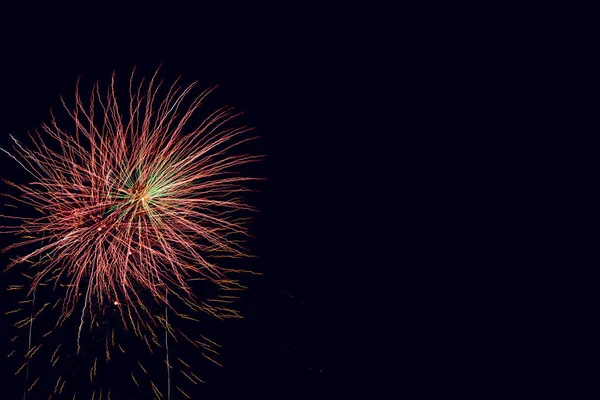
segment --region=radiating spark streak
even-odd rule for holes
[[[29,387],[27,391],[31,391],[35,386],[39,380],[40,378],[39,376],[30,387]]]
[[[62,299],[58,299],[55,303],[52,308],[53,311],[58,304],[59,304]]]
[[[143,337],[146,344],[151,354],[152,353],[153,355],[153,351],[149,342],[148,341],[147,337],[144,335]]]
[[[134,374],[133,376],[133,371],[131,374],[132,379],[137,387],[139,388],[140,387],[136,379],[135,378]]]
[[[178,386],[176,386],[177,388],[186,398],[191,399],[191,397],[186,393]]]
[[[221,354],[217,351],[211,348],[210,345],[208,345],[200,341],[198,341],[196,342],[206,350],[211,352],[216,355],[217,355]]]
[[[191,370],[190,373],[195,379],[197,379],[199,382],[204,383],[205,383],[205,381],[196,376]]]
[[[198,348],[200,347],[196,342],[191,339],[186,335],[183,332],[179,331],[180,334],[189,342],[195,347]]]
[[[97,376],[96,375],[97,359],[97,357],[94,361],[93,367],[90,370],[90,382],[93,382],[93,377]]]
[[[42,346],[42,344],[39,345],[31,349],[26,355],[27,358],[31,359],[37,352]]]
[[[22,364],[20,368],[15,372],[15,375],[18,375],[21,370],[26,366],[27,362],[26,360],[26,362]]]
[[[36,177],[35,174],[28,169],[14,156],[9,152],[2,148],[0,148],[0,151],[2,151],[8,155],[14,160],[18,163],[28,172],[35,177]],[[11,136],[12,138],[12,135]],[[14,141],[14,138],[13,139]]]
[[[58,386],[62,378],[60,375],[57,381],[55,386],[53,394],[54,393],[56,393],[58,389]]]
[[[148,374],[147,370],[144,368],[142,364],[138,361],[138,363],[140,367],[146,375],[147,374]]]
[[[55,350],[50,360],[51,363],[52,361],[57,354],[58,351],[62,345],[62,343],[60,343]]]
[[[185,371],[181,370],[181,373],[185,376],[193,383],[197,385],[199,383],[193,379],[195,378],[193,378],[186,373]]]
[[[159,398],[163,398],[163,396],[159,389],[158,388],[154,383],[155,382],[151,381],[151,386],[154,392],[157,396]]]
[[[207,359],[211,361],[217,365],[221,367],[222,367],[222,365],[210,357],[208,356],[204,353],[201,354]]]
[[[222,346],[217,343],[209,339],[202,335],[201,336],[202,338],[211,344],[215,346],[220,348]]]
[[[41,312],[43,312],[49,303],[46,303],[35,315],[32,319],[34,319],[38,317]]]
[[[28,317],[15,323],[14,326],[19,327],[17,328],[22,328],[26,326],[31,322],[32,318]]]
[[[187,367],[190,368],[191,368],[190,365],[189,365],[181,359],[178,357],[177,356],[177,360],[178,360]]]
[[[185,314],[181,314],[176,312],[177,315],[182,318],[190,320],[197,322],[199,322],[200,321],[196,318],[190,317],[189,315]]]
[[[84,306],[82,311],[81,320],[78,331],[77,342],[77,353],[79,353],[80,349],[80,340],[81,332],[84,321],[85,311],[87,307],[87,304],[89,296],[89,292],[92,285],[92,278],[90,278],[90,280],[88,284],[88,288],[85,297],[84,302]]]

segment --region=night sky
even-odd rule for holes
[[[59,110],[61,95],[72,101],[77,76],[87,85],[97,80],[106,84],[113,71],[127,78],[135,65],[140,76],[148,76],[162,63],[161,77],[170,82],[181,75],[185,84],[198,80],[200,88],[219,83],[220,87],[208,102],[209,106],[233,105],[244,111],[243,122],[254,127],[261,138],[251,150],[268,157],[251,172],[266,178],[250,201],[261,210],[252,223],[250,232],[256,237],[247,244],[257,259],[237,261],[240,268],[249,268],[265,275],[242,278],[249,287],[238,304],[245,319],[220,322],[206,321],[206,330],[222,345],[221,368],[199,360],[197,369],[208,381],[201,386],[185,385],[191,398],[214,399],[253,398],[269,399],[324,398],[336,393],[332,383],[338,338],[334,333],[342,300],[334,295],[340,269],[333,216],[341,201],[330,194],[340,185],[331,150],[343,151],[337,126],[330,118],[335,109],[335,83],[342,72],[333,61],[340,47],[334,33],[329,32],[315,10],[238,7],[224,2],[219,9],[204,7],[191,8],[113,5],[64,7],[49,4],[43,7],[7,2],[0,11],[1,90],[0,127],[0,147],[10,148],[10,134],[25,135],[48,119],[50,109]],[[13,375],[22,362],[21,357],[1,358],[1,372],[3,399],[22,398],[25,386],[24,375]],[[116,365],[98,379],[121,392],[120,399],[140,399],[152,397],[132,391],[129,370]],[[28,385],[39,376],[41,384],[26,395],[29,400],[49,398],[43,381],[51,368],[47,360],[33,360]],[[9,340],[17,334],[22,346],[25,330],[12,327],[15,318],[1,314],[0,343],[4,354],[9,354],[16,345]],[[0,178],[26,182],[27,176],[10,157],[0,153]],[[166,387],[166,373],[160,361],[151,379],[160,387]],[[14,308],[15,297],[3,289],[1,298],[3,313]],[[0,275],[2,289],[18,280],[18,270]],[[75,339],[75,327],[63,339],[67,348]],[[34,342],[43,342],[41,327],[33,330]],[[2,248],[13,241],[13,236],[0,236]],[[173,352],[187,353],[190,349],[174,343]],[[86,335],[83,340],[93,347],[95,338]],[[12,254],[4,253],[0,256],[4,266]],[[172,399],[185,398],[173,389]],[[86,380],[77,383],[85,392]],[[145,353],[134,356],[146,361]],[[185,355],[194,362],[194,354]]]

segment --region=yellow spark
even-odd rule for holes
[[[203,352],[202,351],[202,355],[206,358],[214,363],[219,366],[221,367],[223,366],[216,361],[208,356]]]
[[[56,354],[61,346],[62,346],[62,343],[60,343],[57,347],[52,356],[50,360],[52,363],[52,361],[56,355]]]
[[[194,378],[195,378],[202,383],[205,383],[205,381],[196,376],[191,370],[190,373]]]
[[[58,389],[58,386],[61,380],[61,376],[60,375],[57,381],[55,386],[54,393],[56,393]]]
[[[139,387],[139,385],[132,372],[131,374],[132,378],[137,387]]]
[[[209,339],[202,335],[201,336],[202,338],[212,344],[220,348],[221,346],[213,341]]]
[[[32,390],[39,380],[40,378],[39,376],[30,387],[29,386],[28,392]]]
[[[145,374],[149,374],[148,373],[141,363],[141,362],[138,361],[138,363],[141,368]]]
[[[26,366],[28,362],[27,361],[16,371],[15,375],[16,375]]]
[[[178,360],[187,367],[190,368],[191,368],[190,365],[189,365],[181,359],[177,357]]]
[[[178,387],[180,386],[176,386],[177,388],[186,398],[191,399],[191,397],[184,392],[181,388]]]
[[[108,344],[108,335],[106,338],[106,361],[108,362],[110,359],[110,354]]]
[[[188,378],[191,382],[197,385],[199,383],[197,382],[190,376],[184,371],[182,370],[180,370],[182,374]]]
[[[151,382],[152,388],[155,393],[160,398],[164,397],[162,395],[162,394],[156,386],[152,380]]]

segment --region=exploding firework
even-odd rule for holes
[[[217,353],[213,341],[192,339],[169,324],[169,309],[180,318],[194,320],[193,313],[207,313],[220,318],[239,317],[238,313],[228,306],[236,296],[220,294],[217,303],[200,299],[191,286],[194,281],[208,282],[220,290],[235,291],[244,288],[231,275],[239,271],[220,266],[215,259],[248,257],[242,243],[249,235],[245,215],[254,209],[242,201],[242,196],[253,178],[241,176],[240,166],[258,161],[261,157],[237,152],[253,139],[248,127],[228,127],[238,115],[231,107],[219,108],[199,123],[190,128],[193,115],[214,88],[206,90],[191,99],[190,95],[196,84],[180,87],[178,78],[169,88],[156,80],[158,70],[147,84],[134,85],[134,73],[129,80],[129,91],[125,105],[118,102],[114,73],[105,93],[96,82],[87,103],[80,94],[78,81],[74,107],[63,105],[73,123],[71,130],[62,130],[52,112],[50,122],[31,134],[26,144],[14,137],[11,151],[3,150],[34,179],[25,184],[8,183],[16,193],[5,195],[15,203],[14,210],[35,209],[37,216],[1,215],[6,221],[1,230],[21,238],[5,250],[24,249],[6,268],[24,264],[29,266],[29,285],[11,285],[10,290],[25,290],[29,301],[34,305],[36,289],[51,287],[58,298],[18,322],[16,326],[29,327],[29,343],[25,366],[38,349],[31,344],[31,329],[35,318],[44,310],[59,310],[56,328],[75,315],[79,320],[73,336],[79,353],[82,329],[97,322],[108,304],[117,308],[121,327],[140,337],[152,351],[152,343],[159,344],[156,328],[164,329],[169,397],[171,389],[168,337],[183,337],[198,347]],[[109,347],[116,348],[113,329],[106,337],[106,357],[109,362]],[[189,308],[189,315],[172,306],[176,301]],[[152,388],[158,398],[160,391],[153,381]],[[95,360],[89,378],[97,374]],[[200,379],[189,371],[188,379],[195,381]],[[156,313],[156,305],[164,307],[161,315]],[[57,358],[57,350],[52,354],[51,363]],[[60,377],[54,392],[59,392]],[[208,353],[204,356],[218,364]]]

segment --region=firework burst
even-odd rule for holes
[[[8,182],[20,195],[5,195],[20,205],[37,210],[36,217],[2,215],[6,222],[1,231],[17,235],[22,239],[5,249],[24,248],[28,250],[10,263],[8,269],[22,263],[38,264],[28,292],[33,293],[40,284],[63,288],[61,314],[63,320],[72,315],[80,296],[84,295],[79,334],[86,314],[92,315],[106,303],[118,306],[122,321],[139,334],[140,324],[149,329],[159,324],[169,331],[167,319],[158,318],[149,308],[146,293],[157,303],[169,307],[169,295],[174,296],[193,310],[207,312],[216,316],[235,315],[235,311],[198,302],[189,282],[195,280],[207,280],[224,289],[238,289],[239,283],[228,276],[234,271],[219,266],[213,260],[222,257],[236,258],[248,256],[242,244],[248,234],[244,212],[254,210],[240,198],[253,178],[239,176],[239,167],[260,160],[259,156],[239,154],[240,145],[252,140],[247,127],[228,127],[238,114],[230,107],[218,108],[198,125],[190,127],[193,115],[214,88],[189,97],[196,84],[181,87],[178,80],[168,88],[158,81],[156,72],[148,83],[134,86],[134,73],[129,80],[129,92],[125,108],[117,100],[114,75],[105,93],[96,82],[87,103],[80,94],[78,81],[74,107],[63,106],[74,123],[72,130],[62,130],[51,112],[50,122],[31,134],[27,145],[13,137],[14,147],[9,151],[2,149],[34,178],[27,185]],[[166,93],[161,101],[156,97],[161,89]]]

